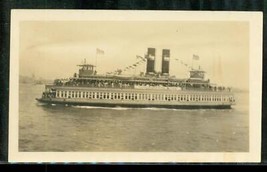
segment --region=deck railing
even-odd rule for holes
[[[104,84],[100,85],[102,84],[50,84],[52,85],[47,85],[46,84],[47,88],[58,87],[71,87],[94,88],[99,88],[118,89],[144,89],[150,90],[148,89],[166,90],[170,90],[193,91],[201,91],[206,92],[204,91],[211,92],[230,92],[232,91],[231,88],[227,87],[228,88],[222,87],[193,87],[183,86],[165,85],[163,86],[151,85],[140,87],[139,87],[136,85],[130,85],[116,84],[112,85]]]

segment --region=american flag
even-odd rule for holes
[[[194,54],[193,55],[193,60],[199,60],[199,56]]]
[[[102,54],[103,56],[104,52],[104,51],[98,48],[96,50],[97,55],[98,54]]]

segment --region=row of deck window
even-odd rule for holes
[[[56,91],[56,97],[59,98],[73,98],[94,99],[102,99],[123,100],[142,100],[163,101],[228,101],[232,99],[233,97],[225,95],[201,95],[195,94],[196,95],[189,94],[191,95],[182,94],[184,95],[178,94],[166,94],[160,93],[132,93],[126,92],[122,93],[104,92],[97,92],[77,91],[58,91],[60,90]]]

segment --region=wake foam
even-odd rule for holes
[[[115,110],[142,110],[159,111],[209,111],[213,109],[181,109],[169,108],[165,108],[149,107],[137,107],[139,108],[131,107],[109,107],[93,106],[84,106],[72,105],[71,107],[75,108],[86,109],[98,109]]]

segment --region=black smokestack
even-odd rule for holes
[[[170,56],[170,50],[168,49],[163,49],[162,52],[162,74],[165,75],[169,75],[169,70]]]
[[[155,73],[155,50],[156,52],[155,48],[148,48],[147,57],[147,62],[146,73],[148,74]]]

